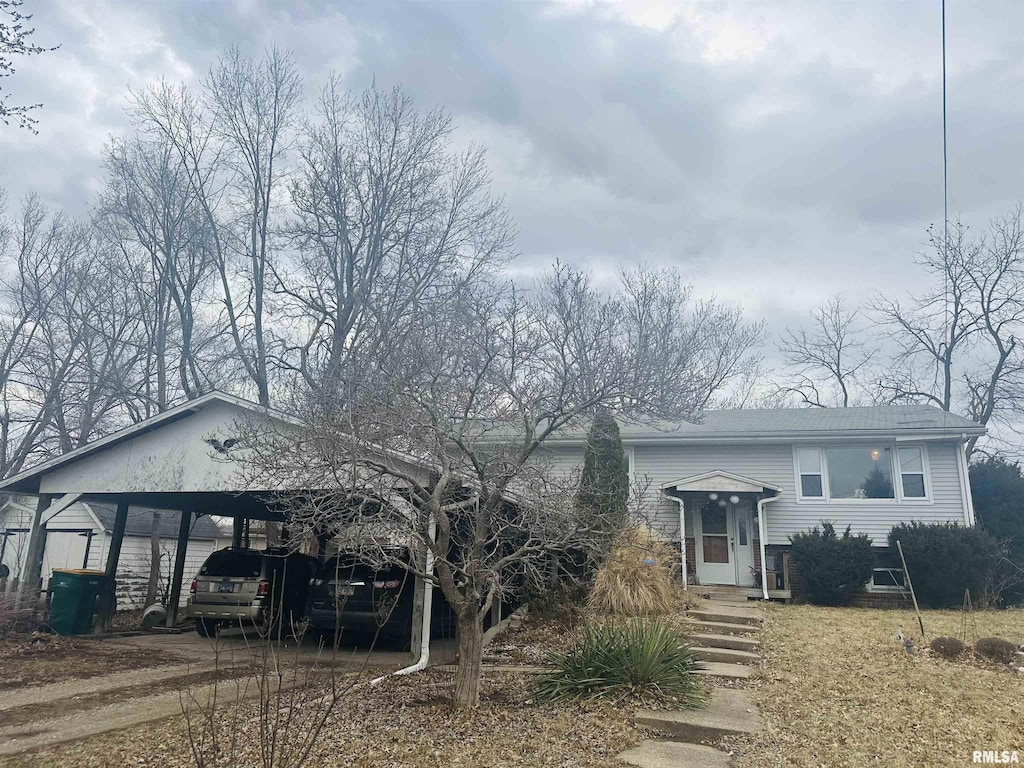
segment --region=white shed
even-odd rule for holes
[[[160,573],[158,588],[161,602],[166,602],[170,591],[180,516],[178,511],[157,510],[143,506],[130,505],[117,571],[117,611],[144,607],[152,557],[151,530],[158,525]],[[115,506],[88,502],[77,502],[45,519],[46,534],[42,573],[44,585],[55,568],[84,568],[103,571],[117,514]],[[11,496],[0,508],[0,560],[12,580],[20,577],[26,561],[30,528],[34,513],[35,499]],[[225,532],[210,515],[193,520],[186,551],[185,574],[188,579],[197,572],[208,555],[217,548],[230,545],[230,529],[225,542]],[[188,596],[186,592],[179,597],[179,604],[183,605]]]

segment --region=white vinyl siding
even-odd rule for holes
[[[886,546],[886,537],[894,524],[916,520],[927,522],[964,522],[966,517],[961,482],[958,472],[957,440],[929,442],[924,452],[926,481],[931,496],[926,500],[914,499],[833,500],[797,498],[798,474],[795,470],[795,445],[790,443],[739,444],[633,445],[634,476],[638,483],[647,483],[647,509],[652,511],[657,527],[668,537],[678,537],[679,507],[659,491],[661,485],[706,472],[722,470],[780,487],[782,496],[766,506],[767,544],[787,545],[791,534],[806,530],[826,519],[833,521],[839,531],[851,524],[853,532],[868,534],[876,546]],[[556,447],[544,453],[561,469],[568,471],[582,464],[583,447]],[[687,512],[687,531],[692,535],[693,525]]]

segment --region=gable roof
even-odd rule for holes
[[[981,436],[987,432],[985,427],[966,418],[926,405],[900,405],[839,408],[794,408],[704,411],[698,423],[687,422],[629,423],[620,424],[620,432],[625,442],[681,442],[711,440],[733,440],[737,442],[778,438],[878,437],[883,436],[956,439],[962,435]],[[554,442],[572,443],[586,439],[587,428],[579,427],[560,431],[553,438]]]
[[[153,527],[154,509],[132,505],[128,512],[125,534],[133,536],[150,536]],[[214,540],[224,535],[215,521],[207,514],[193,521],[189,539],[195,540]],[[105,531],[109,532],[113,531],[117,509],[113,506],[89,502],[85,505],[91,510]],[[165,511],[159,518],[159,537],[177,539],[180,517],[179,511]]]

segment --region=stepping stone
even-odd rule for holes
[[[731,635],[724,635],[709,633],[697,633],[686,636],[691,645],[709,648],[715,648],[747,651],[753,653],[759,652],[760,642],[755,639],[743,636]]]
[[[703,661],[701,670],[696,670],[695,674],[728,680],[742,680],[750,678],[752,673],[751,667],[743,664],[738,664],[708,661]]]
[[[757,626],[761,625],[763,621],[763,614],[758,610],[739,606],[735,607],[720,605],[703,609],[687,610],[687,616],[697,620]]]
[[[618,755],[618,759],[629,765],[639,768],[728,768],[730,761],[729,755],[711,747],[677,742],[645,740],[635,747]]]
[[[740,664],[757,664],[760,660],[760,654],[741,650],[733,650],[724,648],[695,646],[691,649],[695,657],[703,661],[713,661]]]
[[[670,711],[639,710],[635,716],[636,723],[656,731],[672,739],[693,744],[714,743],[727,736],[752,734],[760,730],[760,717],[755,706],[745,691],[726,688],[715,688],[712,693],[709,705],[706,709]]]
[[[749,635],[757,633],[761,628],[755,625],[727,623],[707,621],[694,621],[692,624],[693,629],[700,632],[723,635]]]

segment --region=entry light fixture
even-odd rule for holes
[[[881,456],[881,451],[878,449],[872,449],[870,453],[871,459],[875,461],[879,460]]]
[[[722,499],[718,501],[718,505],[723,508],[726,507],[727,502],[723,499]]]
[[[733,504],[737,504],[740,500],[740,499],[738,495],[734,495],[730,496],[729,501]]]
[[[715,501],[718,500],[718,494],[714,492],[710,492],[708,497],[711,501]]]

